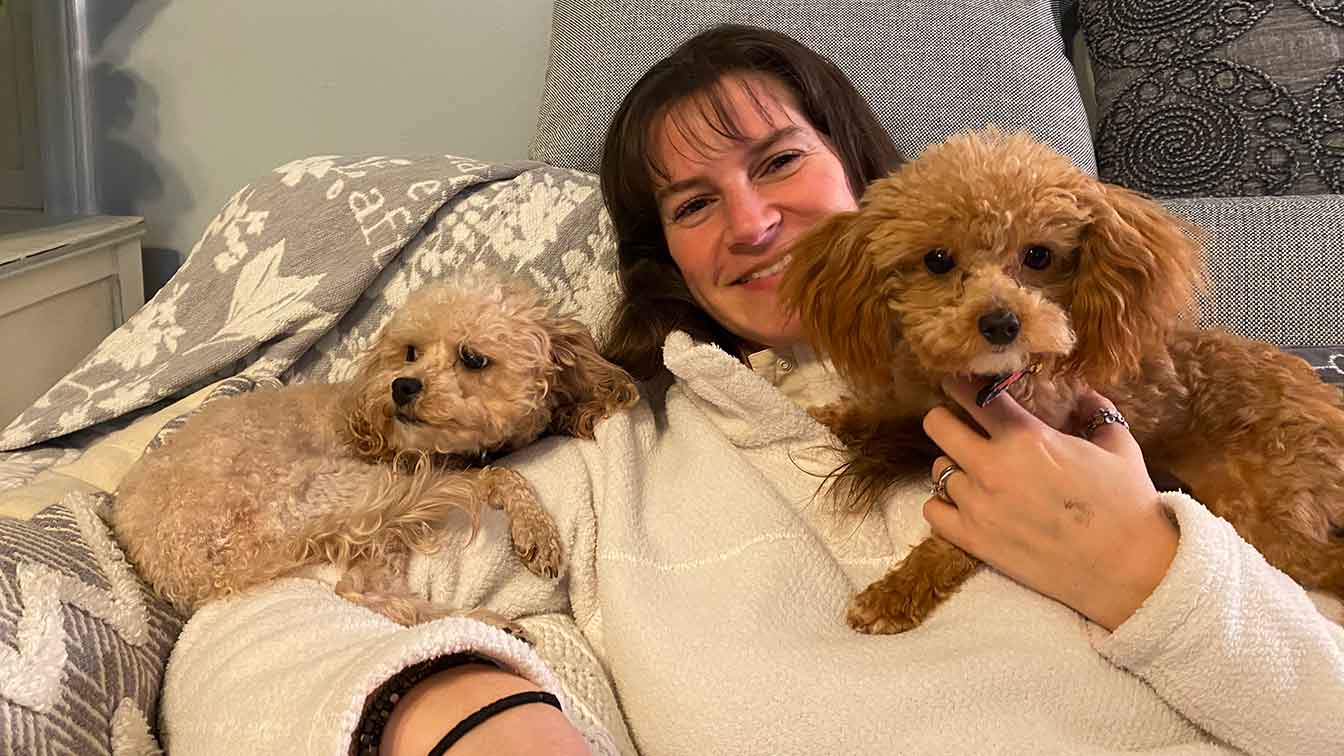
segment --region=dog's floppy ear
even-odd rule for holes
[[[587,326],[571,318],[553,318],[546,323],[551,343],[551,355],[558,372],[550,389],[556,401],[549,431],[585,438],[592,438],[595,424],[619,409],[632,405],[639,398],[635,382],[627,372],[602,357]]]
[[[344,399],[343,413],[346,419],[347,439],[358,455],[370,460],[386,460],[392,457],[391,444],[385,434],[386,424],[378,421],[381,417],[380,407],[368,391],[372,383],[371,378],[377,374],[383,359],[382,353],[384,341],[380,335],[376,346],[358,358],[352,383],[356,388],[348,392]]]
[[[870,257],[857,211],[834,215],[805,234],[791,247],[792,260],[781,283],[782,300],[787,308],[798,311],[804,336],[819,352],[829,357],[839,373],[854,385],[879,387],[889,381],[889,368],[894,358],[891,332],[893,316],[884,296],[883,278]]]
[[[1108,385],[1138,373],[1144,352],[1162,343],[1180,319],[1197,317],[1197,296],[1207,284],[1198,229],[1176,217],[1149,198],[1124,188],[1097,182],[1090,204],[1094,216],[1081,244],[1070,313],[1079,343],[1066,367],[1076,371],[1095,386]]]

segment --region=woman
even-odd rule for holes
[[[570,617],[584,636],[582,647],[539,655],[465,619],[400,630],[364,616],[315,583],[296,580],[198,613],[179,642],[163,703],[170,746],[192,750],[229,729],[228,714],[187,712],[186,697],[261,706],[296,719],[292,741],[314,753],[342,749],[352,736],[365,752],[424,754],[450,735],[449,754],[585,753],[610,741],[581,695],[567,716],[535,697],[508,697],[557,686],[547,669],[569,664],[615,687],[632,737],[643,753],[1160,753],[1344,753],[1344,632],[1317,614],[1306,595],[1191,499],[1155,491],[1135,442],[1121,426],[1103,426],[1090,442],[1046,428],[1006,397],[979,410],[965,384],[946,388],[991,434],[984,440],[942,409],[925,419],[929,435],[963,468],[1011,472],[1011,496],[970,474],[954,476],[957,506],[928,495],[927,483],[896,492],[879,517],[845,518],[816,498],[817,478],[837,463],[826,433],[802,408],[834,396],[836,380],[802,343],[797,322],[779,306],[775,290],[791,240],[830,214],[854,208],[864,185],[899,164],[898,153],[850,83],[831,64],[782,34],[725,26],[690,40],[637,83],[613,121],[603,158],[602,186],[620,240],[624,301],[610,351],[643,378],[662,378],[636,409],[605,421],[595,442],[550,439],[511,458],[567,533],[568,575],[557,585],[540,582],[521,569],[487,571],[476,565],[509,561],[504,538],[478,538],[475,555],[426,559],[414,574],[430,598]],[[997,568],[981,572],[916,631],[896,636],[860,636],[843,623],[850,593],[891,567],[930,527]],[[1096,513],[1087,523],[1056,517],[1065,498],[1086,501]],[[250,734],[254,753],[284,739],[265,732]],[[262,718],[237,711],[236,738]],[[488,705],[500,699],[525,702],[494,714]],[[1080,418],[1110,405],[1094,395]],[[284,683],[282,699],[263,692]]]

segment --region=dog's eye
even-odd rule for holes
[[[1030,268],[1037,270],[1042,270],[1048,267],[1052,261],[1052,254],[1049,248],[1037,245],[1028,248],[1024,255],[1023,264]]]
[[[942,249],[935,249],[928,252],[924,258],[924,262],[928,270],[935,274],[940,275],[944,274],[952,270],[955,266],[955,261],[951,254],[946,250]]]
[[[459,357],[464,367],[473,370],[479,370],[485,368],[489,363],[489,359],[485,356],[477,353],[473,351],[465,345],[459,345]]]
[[[407,345],[405,355],[405,361],[408,363],[412,363],[416,361],[418,357],[418,351],[414,345]]]

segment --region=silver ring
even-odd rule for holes
[[[962,468],[953,460],[939,474],[932,487],[931,493],[935,497],[940,498],[952,504],[952,501],[947,492],[947,483],[949,478],[957,472],[961,472]]]
[[[1090,439],[1097,430],[1104,425],[1113,424],[1118,424],[1123,426],[1128,429],[1129,425],[1125,418],[1118,411],[1103,407],[1095,412],[1090,419],[1083,432],[1084,438]]]

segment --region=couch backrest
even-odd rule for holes
[[[776,0],[649,0],[637,4],[615,0],[556,0],[554,11],[550,58],[531,157],[558,166],[595,172],[604,132],[622,97],[648,68],[698,31],[721,22],[747,23],[781,30],[834,60],[867,98],[902,150],[909,156],[957,131],[993,124],[1008,130],[1025,129],[1070,157],[1084,170],[1095,174],[1094,153],[1086,114],[1059,26],[1064,0],[940,0],[936,2],[893,2],[889,0],[835,0],[781,3]]]

